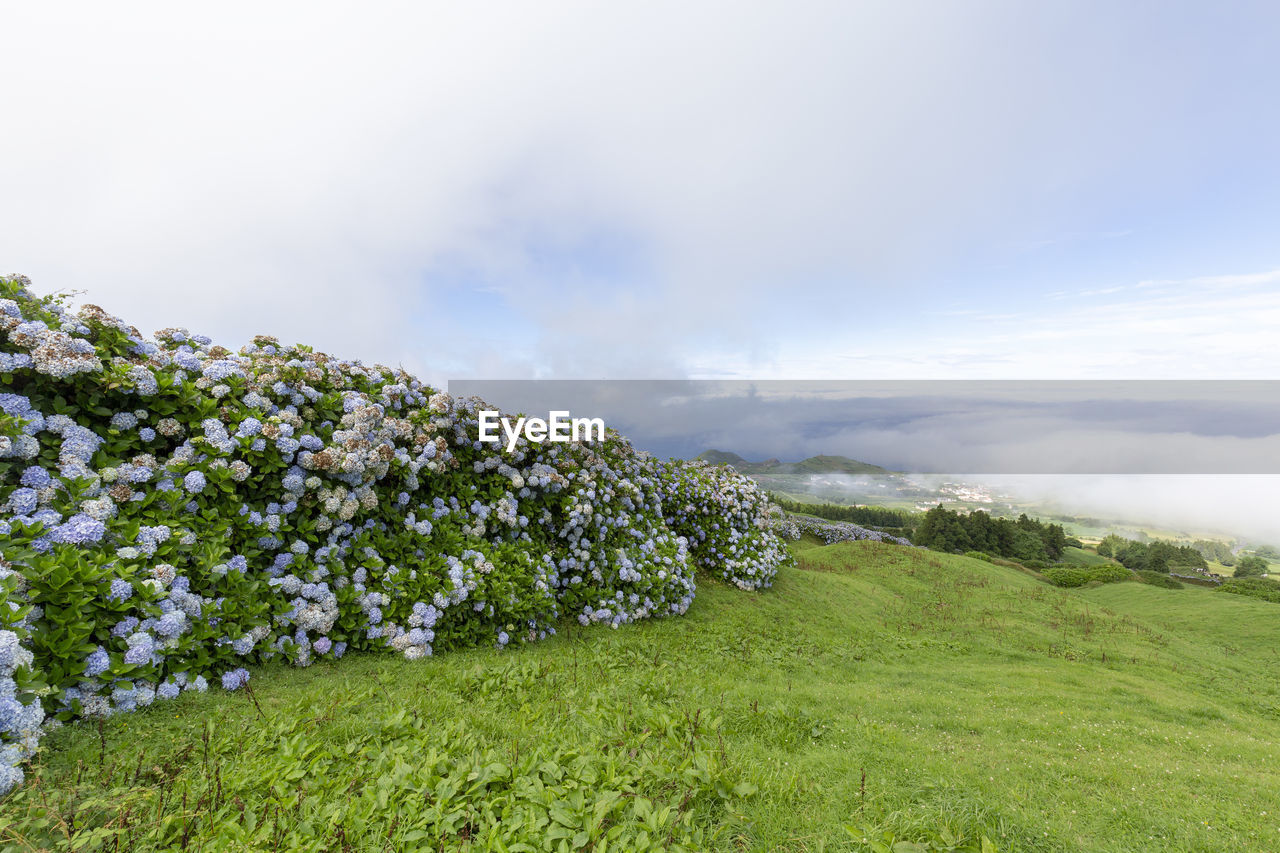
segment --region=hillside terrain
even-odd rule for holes
[[[714,465],[731,465],[741,473],[781,475],[794,474],[841,474],[867,476],[887,476],[893,473],[883,467],[837,455],[818,455],[793,463],[782,462],[776,459],[770,459],[759,462],[751,462],[735,453],[712,449],[699,454],[696,458]]]
[[[1070,535],[1094,544],[1110,535],[1143,542],[1161,539],[1202,546],[1213,570],[1228,575],[1232,573],[1228,564],[1214,565],[1212,550],[1223,554],[1268,547],[1247,531],[1169,524],[1167,519],[1132,517],[1125,513],[1079,514],[1079,508],[1068,507],[1051,498],[1020,495],[1015,485],[998,485],[957,475],[948,476],[900,472],[843,456],[817,455],[792,464],[773,459],[752,463],[736,453],[712,449],[699,454],[698,459],[714,465],[729,465],[752,479],[775,496],[796,503],[870,506],[922,513],[938,505],[960,512],[983,511],[995,516],[1015,518],[1021,514],[1063,525]],[[1269,559],[1280,562],[1280,553],[1271,548]]]
[[[51,733],[26,785],[4,802],[0,846],[22,851],[80,844],[79,849],[155,849],[157,840],[191,849],[304,850],[318,834],[330,850],[432,849],[537,850],[559,838],[565,849],[1203,851],[1276,849],[1280,835],[1274,792],[1280,788],[1280,611],[1272,604],[1201,589],[1163,590],[1134,582],[1060,591],[1017,569],[873,541],[823,546],[808,535],[794,546],[798,567],[781,569],[769,592],[746,593],[707,579],[685,617],[609,628],[570,625],[546,642],[506,650],[474,649],[418,661],[368,654],[298,670],[273,662],[254,675],[254,692],[186,694],[167,705]]]

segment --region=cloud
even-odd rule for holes
[[[600,416],[644,450],[688,458],[710,447],[735,451],[751,459],[776,457],[792,461],[818,454],[842,454],[898,470],[959,474],[1280,474],[1280,399],[1275,382],[1048,382],[647,381],[595,382],[456,381],[449,384],[450,393],[477,396],[506,410],[537,413],[565,408],[577,415]]]
[[[1266,196],[1269,101],[1273,55],[1245,38],[1275,24],[1264,11],[1254,17],[1024,6],[830,2],[794,7],[731,4],[491,4],[483,10],[443,3],[269,5],[225,3],[214,16],[159,2],[109,8],[86,3],[74,13],[33,4],[6,7],[5,133],[0,142],[0,259],[45,289],[74,288],[145,329],[188,324],[233,343],[260,331],[414,369],[439,382],[448,375],[676,376],[732,370],[807,370],[817,360],[800,345],[846,325],[871,324],[906,341],[901,356],[981,372],[987,343],[935,346],[933,331],[913,323],[918,310],[959,293],[984,316],[1011,314],[1006,292],[982,279],[1004,263],[1062,290],[1041,251],[1122,242],[1057,236],[1124,232],[1157,209],[1192,209],[1193,193],[1224,149],[1216,127],[1234,128],[1230,162],[1257,166],[1246,186]],[[1095,274],[1087,263],[1074,268],[1083,287]],[[1158,279],[1164,265],[1132,276]]]
[[[984,478],[988,483],[1029,500],[1044,501],[1067,513],[1097,517],[1167,530],[1197,538],[1207,535],[1244,537],[1257,544],[1280,544],[1280,521],[1274,512],[1275,496],[1280,490],[1280,475],[1128,476],[1035,476]]]
[[[940,312],[932,323],[922,314],[913,334],[902,334],[900,328],[859,327],[842,332],[790,340],[780,347],[776,363],[763,366],[725,351],[704,352],[695,364],[716,367],[709,376],[764,379],[812,378],[865,379],[1269,379],[1275,377],[1280,348],[1274,331],[1280,324],[1280,273],[1270,272],[1163,281],[1160,287],[1139,289],[1139,283],[1067,294],[1049,293],[1014,312],[999,314],[967,309]]]

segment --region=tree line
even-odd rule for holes
[[[915,544],[946,552],[976,551],[1017,560],[1050,563],[1060,559],[1069,541],[1062,525],[1045,523],[1022,514],[1016,520],[992,516],[981,510],[962,514],[939,505],[930,510],[920,519],[912,540]]]
[[[882,527],[910,530],[915,526],[916,516],[909,511],[884,507],[829,504],[813,504],[794,501],[771,494],[770,499],[781,508],[789,512],[806,514],[834,521],[848,522],[865,526]]]
[[[1224,566],[1235,566],[1235,556],[1232,551],[1231,545],[1223,541],[1205,540],[1197,540],[1191,544],[1207,561],[1215,561]]]
[[[1146,570],[1168,573],[1178,569],[1207,570],[1208,565],[1197,545],[1202,544],[1182,545],[1164,540],[1145,542],[1129,540],[1111,533],[1102,539],[1097,548],[1097,553],[1101,556],[1114,558],[1127,568],[1134,570]]]

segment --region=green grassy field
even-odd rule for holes
[[[1228,577],[1234,576],[1235,566],[1226,566],[1215,560],[1207,561],[1209,571],[1213,574]]]
[[[1079,548],[1068,546],[1064,551],[1060,562],[1069,566],[1088,567],[1103,565],[1119,565],[1116,561],[1099,555],[1095,552]]]
[[[254,673],[254,694],[209,692],[94,725],[69,726],[48,737],[27,786],[0,803],[0,848],[7,850],[510,850],[569,849],[1130,851],[1134,850],[1280,850],[1280,610],[1273,604],[1191,588],[1171,592],[1131,582],[1069,591],[982,561],[869,542],[821,546],[810,540],[797,546],[800,567],[782,572],[774,589],[750,595],[704,579],[689,615],[615,630],[569,628],[543,644],[505,651],[479,650],[415,662],[374,655],[300,670],[269,668]]]

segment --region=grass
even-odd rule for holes
[[[254,695],[210,692],[95,725],[70,726],[48,736],[28,786],[0,803],[0,849],[370,850],[509,849],[889,850],[906,840],[917,850],[1262,850],[1280,847],[1280,612],[1274,604],[1198,589],[1164,590],[1133,583],[1061,591],[1016,570],[966,558],[870,542],[824,546],[806,541],[797,548],[800,567],[780,573],[775,589],[751,595],[705,580],[688,615],[616,630],[568,628],[549,642],[510,651],[476,650],[415,663],[375,655],[298,670],[270,668],[254,673]]]
[[[1226,566],[1215,560],[1207,561],[1209,572],[1213,574],[1226,577],[1230,577],[1234,576],[1235,566]]]
[[[1070,566],[1079,567],[1090,567],[1104,565],[1118,565],[1117,561],[1101,556],[1094,552],[1068,545],[1064,550],[1059,563]]]

